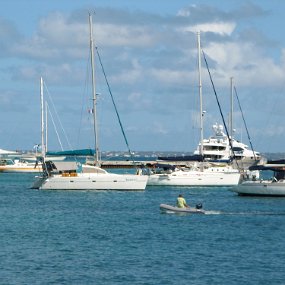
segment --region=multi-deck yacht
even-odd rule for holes
[[[234,152],[234,156],[237,161],[241,163],[243,168],[247,168],[255,163],[261,159],[260,153],[249,149],[247,145],[235,139],[231,139],[232,147],[232,151],[230,144],[228,136],[224,132],[223,126],[216,123],[213,127],[214,134],[207,139],[203,139],[203,151],[204,159],[208,161],[215,162],[228,162],[231,158],[233,156],[232,152]],[[197,148],[194,152],[194,154],[199,154],[201,147],[201,141]]]

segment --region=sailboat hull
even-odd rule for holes
[[[36,168],[32,166],[16,166],[12,167],[5,166],[1,167],[0,168],[0,172],[7,173],[35,173],[43,171],[41,167],[36,167]]]
[[[233,187],[232,191],[237,193],[242,196],[276,196],[278,197],[285,196],[285,182],[260,181],[248,181],[242,183],[237,186]]]
[[[204,171],[206,172],[190,170],[188,171],[175,171],[169,174],[150,174],[147,185],[160,186],[220,186],[229,186],[238,185],[240,178],[240,172],[218,172]]]
[[[90,174],[78,173],[77,175],[72,177],[59,175],[54,175],[48,178],[38,177],[34,183],[32,187],[33,189],[48,190],[120,190],[124,191],[128,190],[133,191],[141,191],[145,190],[146,185],[148,177],[141,175],[120,175],[108,173],[109,174]]]
[[[32,173],[40,172],[42,171],[42,167],[41,164],[36,163],[36,161],[32,162],[16,159],[1,159],[0,164],[0,172],[15,173],[27,173],[25,172]]]

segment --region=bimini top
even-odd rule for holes
[[[162,157],[158,157],[158,160],[169,161],[195,161],[202,162],[203,160],[203,156],[198,154],[196,155],[179,156],[172,156]]]
[[[265,164],[263,165],[256,165],[249,167],[249,170],[267,170],[285,172],[285,160],[281,159],[283,160],[273,160],[269,161]]]
[[[76,150],[58,151],[50,151],[45,154],[48,156],[81,156],[94,156],[95,152],[94,150],[90,149],[78,149],[80,150]]]

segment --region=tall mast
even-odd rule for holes
[[[48,116],[47,118],[48,114],[48,104],[46,100],[45,102],[45,151],[48,152]]]
[[[204,156],[203,155],[204,151],[203,150],[203,109],[202,90],[202,85],[201,66],[201,49],[200,36],[200,32],[197,32],[197,39],[198,57],[198,64],[199,82],[199,90],[200,108],[200,155]]]
[[[233,139],[233,77],[231,77],[230,80],[231,91],[230,104],[230,139]]]
[[[90,35],[90,45],[91,59],[92,79],[92,85],[93,105],[93,117],[94,125],[95,145],[95,161],[97,167],[100,163],[99,162],[99,148],[98,135],[97,116],[97,112],[96,108],[97,102],[96,88],[95,83],[95,70],[94,53],[94,49],[93,32],[93,28],[92,17],[91,13],[89,13],[89,17]]]
[[[41,107],[41,147],[42,157],[44,160],[45,154],[45,148],[44,131],[45,128],[44,123],[44,111],[43,94],[43,80],[41,76],[40,81],[40,91]]]

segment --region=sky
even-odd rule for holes
[[[225,121],[228,125],[231,93],[230,80],[232,76],[254,150],[262,152],[285,152],[285,130],[284,119],[285,97],[285,38],[283,34],[285,1],[254,0],[250,1],[224,0],[157,0],[153,1],[115,0],[79,1],[59,0],[39,1],[2,0],[0,12],[0,122],[0,148],[12,150],[30,150],[41,141],[40,122],[40,76],[44,81],[44,100],[47,104],[47,144],[49,150],[94,148],[94,140],[91,109],[92,105],[91,92],[88,14],[92,13],[95,45],[101,59],[129,146],[132,151],[156,151],[193,152],[200,140],[199,123],[199,104],[197,44],[197,31],[201,32],[201,46],[206,58]],[[127,149],[96,51],[95,63],[99,146],[102,151],[123,151]],[[222,119],[204,60],[202,57],[202,86],[204,118],[204,137],[212,136],[212,127],[215,123],[222,124]],[[237,101],[235,97],[233,119],[235,139],[250,144]]]

